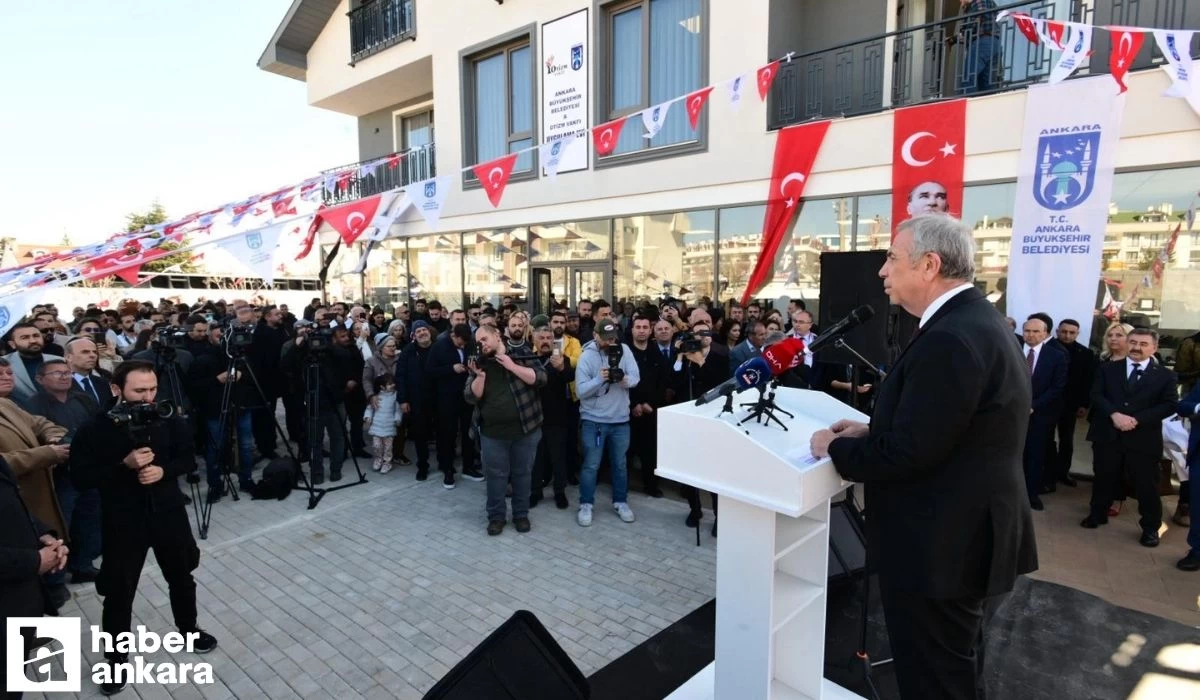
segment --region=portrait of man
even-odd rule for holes
[[[947,190],[941,183],[934,181],[927,181],[919,184],[910,191],[907,202],[907,212],[910,217],[932,212],[947,213],[949,209],[948,204]]]

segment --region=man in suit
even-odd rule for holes
[[[1032,403],[1029,416],[1023,456],[1026,487],[1031,508],[1038,510],[1045,509],[1039,497],[1043,482],[1043,471],[1046,467],[1047,443],[1061,408],[1063,392],[1067,382],[1067,355],[1047,343],[1050,327],[1043,318],[1031,316],[1023,326],[1023,339],[1022,354],[1025,358],[1032,385]]]
[[[1163,452],[1162,421],[1177,412],[1176,375],[1152,359],[1158,347],[1158,334],[1151,329],[1137,328],[1128,335],[1128,355],[1124,361],[1103,363],[1097,371],[1090,396],[1092,408],[1088,438],[1093,444],[1093,466],[1095,475],[1089,515],[1081,523],[1082,527],[1092,529],[1107,523],[1109,506],[1116,495],[1116,490],[1122,471],[1130,477],[1138,502],[1142,535],[1139,541],[1145,547],[1157,547],[1162,523],[1162,507],[1158,492],[1158,462]]]
[[[1057,447],[1053,443],[1053,435],[1050,447],[1051,462],[1047,463],[1043,478],[1043,493],[1052,492],[1056,489],[1056,482],[1073,487],[1078,483],[1069,475],[1073,457],[1073,443],[1077,419],[1086,417],[1090,391],[1097,362],[1095,354],[1084,344],[1077,342],[1080,329],[1079,323],[1073,319],[1063,319],[1058,327],[1056,339],[1047,343],[1063,349],[1068,355],[1067,381],[1061,410],[1056,424],[1057,436]]]
[[[38,391],[38,386],[35,380],[41,364],[48,359],[63,359],[59,356],[44,354],[44,336],[32,323],[17,323],[10,331],[9,345],[14,352],[7,355],[13,374],[15,385],[10,398],[20,405],[25,405]]]
[[[766,336],[766,327],[761,321],[752,321],[746,324],[746,340],[740,343],[730,351],[729,363],[731,372],[735,371],[740,365],[754,357],[761,356],[763,343]]]
[[[1190,490],[1189,496],[1192,503],[1200,503],[1200,384],[1196,384],[1177,406],[1178,416],[1190,418],[1191,425],[1188,444],[1189,480],[1181,485],[1180,500],[1184,498],[1182,487],[1187,485]],[[1180,570],[1190,572],[1200,571],[1200,518],[1191,516],[1187,536],[1188,552],[1176,565]]]
[[[1007,324],[973,285],[975,247],[970,227],[950,217],[930,214],[900,223],[880,275],[891,301],[921,319],[917,332],[879,387],[874,416],[869,425],[843,420],[813,435],[810,448],[815,457],[830,456],[842,477],[865,483],[868,549],[878,577],[901,697],[908,700],[983,698],[982,635],[986,613],[993,612],[997,596],[1011,591],[1016,577],[1037,568],[1036,546],[1020,457],[1031,405],[1029,371],[1013,344]]]
[[[436,437],[438,469],[443,472],[443,486],[447,489],[455,488],[455,471],[454,462],[456,437],[461,445],[463,475],[472,481],[484,481],[482,471],[475,468],[475,445],[469,434],[473,409],[464,400],[463,391],[467,378],[467,361],[473,342],[469,327],[463,324],[453,328],[449,337],[436,341],[430,351],[427,368],[431,377],[436,415]]]

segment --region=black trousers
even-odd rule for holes
[[[1052,425],[1042,418],[1035,416],[1029,419],[1023,455],[1024,474],[1028,497],[1032,500],[1039,496],[1040,489],[1043,484],[1043,473],[1046,468],[1047,450],[1047,442],[1050,438]]]
[[[901,590],[889,584],[880,576],[880,591],[900,695],[903,700],[984,700],[984,652],[983,633],[987,619],[991,617],[1003,598],[981,598],[969,597],[945,600],[934,600]]]
[[[1073,459],[1073,443],[1077,421],[1076,411],[1068,407],[1064,407],[1055,427],[1057,438],[1057,446],[1052,470],[1049,469],[1044,481],[1048,484],[1068,477]]]
[[[1139,506],[1140,524],[1142,531],[1157,533],[1162,523],[1162,506],[1158,491],[1158,456],[1127,451],[1118,443],[1093,443],[1093,461],[1094,479],[1090,508],[1092,518],[1100,522],[1107,522],[1109,507],[1119,492],[1123,472],[1130,477]]]
[[[581,468],[580,435],[580,414],[578,402],[573,401],[568,403],[567,419],[566,423],[567,459],[566,465],[569,475],[578,475]]]
[[[438,398],[437,423],[437,432],[436,439],[438,467],[440,471],[453,474],[455,470],[454,465],[456,439],[461,445],[461,456],[464,469],[471,468],[475,460],[475,445],[469,434],[472,411],[470,406],[460,397],[451,398],[443,396]]]
[[[404,418],[407,425],[407,437],[413,439],[417,460],[417,467],[419,471],[428,471],[430,458],[429,441],[434,435],[434,417],[432,407],[426,404],[413,404],[410,411]],[[400,445],[396,450],[402,453],[404,445]]]
[[[103,559],[96,585],[97,592],[103,597],[102,630],[115,636],[131,629],[133,603],[147,553],[152,550],[169,589],[169,598],[176,628],[186,631],[195,629],[197,621],[196,587],[192,572],[198,567],[200,552],[193,537],[185,508],[179,507],[168,511],[148,514],[144,521],[133,524],[105,515],[102,538]]]
[[[658,479],[654,471],[657,463],[657,411],[647,416],[631,417],[630,422],[630,453],[637,456],[640,466],[643,488],[648,491],[658,487]]]
[[[568,450],[567,433],[564,426],[542,426],[542,437],[537,449],[531,483],[532,494],[539,495],[543,494],[543,484],[552,477],[554,494],[564,493],[567,483],[567,454]]]
[[[285,411],[286,426],[289,440],[296,443],[302,448],[307,445],[306,412],[303,395],[303,387],[296,389],[290,389],[283,392],[282,399]]]
[[[275,414],[277,402],[277,398],[269,396],[266,405],[252,409],[251,413],[252,419],[252,430],[255,444],[260,454],[264,454],[275,451],[277,446],[277,435],[275,425]]]
[[[345,406],[350,425],[349,435],[350,439],[350,451],[358,453],[365,451],[365,441],[363,424],[367,402],[365,395],[358,389],[346,395]]]

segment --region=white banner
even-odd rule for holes
[[[543,73],[542,88],[542,143],[553,142],[588,128],[588,65],[588,11],[584,9],[542,25],[541,64]],[[580,148],[564,153],[558,164],[556,174],[588,169],[590,149]]]
[[[1167,62],[1164,68],[1172,78],[1172,86],[1163,94],[1167,96],[1189,98],[1192,93],[1192,58],[1190,54],[1190,48],[1192,37],[1195,32],[1190,30],[1154,30],[1153,34],[1159,48]]]
[[[575,133],[567,133],[560,139],[544,143],[539,148],[539,158],[545,172],[553,182],[567,152],[569,151],[571,146],[578,138]]]
[[[1038,85],[1028,88],[1016,195],[1007,287],[1007,312],[1020,323],[1031,313],[1046,312],[1054,319],[1072,318],[1081,322],[1080,338],[1088,339],[1095,309],[1116,154],[1125,96],[1117,94],[1108,75],[1067,81],[1056,85]]]
[[[642,112],[642,116],[643,124],[646,130],[644,138],[649,139],[653,139],[659,132],[664,125],[667,114],[672,102],[668,101],[655,106]]]
[[[1048,80],[1049,84],[1056,84],[1064,80],[1080,67],[1091,54],[1091,50],[1093,29],[1091,25],[1075,23],[1065,23],[1069,32],[1063,41],[1063,51],[1058,60],[1052,69]]]
[[[431,229],[436,230],[451,182],[451,176],[445,175],[414,183],[405,188],[405,194],[419,211]]]
[[[265,283],[272,285],[275,273],[274,256],[279,239],[285,228],[300,226],[295,220],[291,220],[239,235],[217,244],[247,268],[254,276],[262,278]]]

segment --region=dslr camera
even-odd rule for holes
[[[116,426],[125,428],[131,431],[143,430],[154,426],[175,415],[175,407],[171,402],[151,403],[141,402],[133,403],[122,401],[116,404],[106,415]]]
[[[178,349],[185,347],[185,342],[188,336],[188,329],[181,327],[176,327],[166,326],[158,329],[155,338],[155,342],[163,348]]]
[[[608,379],[608,383],[619,383],[625,378],[625,372],[620,366],[623,355],[623,345],[619,343],[615,343],[606,347],[603,351],[606,357],[609,371]]]

